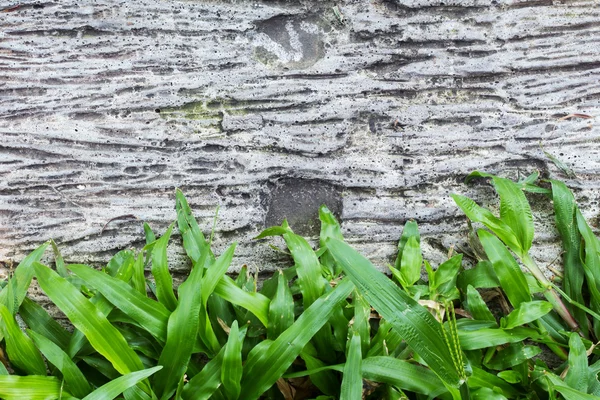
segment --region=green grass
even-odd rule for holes
[[[558,181],[539,181],[536,173],[519,182],[475,171],[469,178],[490,178],[500,198],[500,216],[457,193],[453,198],[469,219],[471,251],[466,252],[476,265],[467,269],[463,254],[451,254],[440,266],[423,259],[417,222],[407,221],[388,278],[343,240],[341,227],[327,207],[320,208],[321,230],[318,250],[292,231],[287,223],[266,229],[256,240],[281,235],[291,256],[289,267],[276,272],[260,286],[244,268],[235,280],[227,275],[236,244],[216,256],[181,191],[176,191],[177,228],[192,267],[188,278],[175,286],[166,257],[175,223],[160,238],[144,223],[146,246],[139,252],[121,251],[100,271],[85,265],[65,264],[54,241],[44,244],[23,260],[8,280],[1,282],[0,301],[0,399],[176,399],[386,399],[600,399],[600,350],[593,345],[600,339],[600,242],[584,219],[567,185]],[[562,241],[562,282],[549,281],[529,253],[535,244],[533,218],[526,192],[534,192],[554,205],[556,227]],[[27,294],[34,276],[45,294],[66,315],[75,331],[67,331]],[[55,269],[39,263],[50,243],[55,259]]]

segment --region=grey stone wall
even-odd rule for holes
[[[597,1],[498,0],[290,1],[63,0],[59,1],[21,1],[0,11],[0,259],[6,267],[46,240],[54,237],[68,262],[103,263],[119,249],[143,245],[142,220],[161,234],[175,217],[174,189],[182,188],[206,231],[210,230],[216,206],[220,206],[215,238],[217,252],[233,240],[240,242],[232,270],[245,263],[264,272],[288,261],[264,242],[250,240],[264,228],[288,216],[294,229],[312,237],[319,230],[314,220],[318,204],[325,202],[339,215],[347,239],[381,268],[393,260],[396,243],[406,219],[415,218],[421,227],[426,258],[439,262],[450,247],[464,242],[465,220],[448,195],[452,192],[467,193],[486,205],[496,203],[489,188],[463,185],[463,177],[475,168],[516,178],[537,169],[554,177],[566,178],[544,154],[539,145],[571,167],[577,176],[567,181],[596,228],[600,187],[600,131],[596,117],[600,110],[600,12]],[[544,264],[559,254],[551,219],[551,207],[543,197],[535,197],[537,238],[534,252]],[[180,248],[172,247],[173,268],[185,268]],[[564,118],[575,113],[592,116]]]

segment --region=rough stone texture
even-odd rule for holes
[[[206,231],[210,231],[216,206],[221,205],[214,241],[218,252],[233,240],[240,242],[232,270],[244,264],[265,271],[287,261],[263,241],[251,241],[267,224],[294,214],[302,216],[291,225],[309,234],[317,203],[327,198],[340,217],[346,238],[380,267],[393,260],[396,242],[406,219],[415,218],[421,226],[426,257],[438,263],[451,245],[464,242],[465,220],[448,195],[452,192],[465,193],[488,205],[496,202],[488,187],[462,184],[464,176],[475,168],[516,178],[537,169],[552,176],[565,178],[544,155],[540,145],[570,166],[578,176],[568,181],[594,227],[597,223],[600,188],[600,130],[596,119],[560,118],[571,113],[600,115],[600,12],[597,1],[504,0],[284,1],[63,0],[7,2],[0,18],[0,260],[7,266],[49,238],[55,238],[68,262],[102,263],[121,248],[142,246],[144,220],[161,234],[174,219],[174,188],[182,188]],[[551,208],[543,197],[534,197],[538,232],[534,252],[543,263],[559,254],[551,219]],[[180,248],[172,246],[173,268],[183,267]],[[332,10],[337,4],[342,20]]]

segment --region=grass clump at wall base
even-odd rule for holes
[[[519,182],[477,172],[469,177],[490,178],[500,198],[500,217],[460,194],[452,196],[476,229],[469,234],[472,253],[479,259],[474,268],[463,269],[463,254],[450,254],[444,263],[435,266],[423,259],[417,222],[409,221],[402,232],[394,265],[390,265],[391,279],[379,271],[368,260],[344,242],[338,222],[324,205],[320,210],[320,248],[315,249],[285,223],[264,230],[257,239],[281,235],[291,255],[290,267],[274,273],[260,288],[244,267],[236,279],[226,276],[236,245],[215,256],[181,191],[176,191],[177,226],[192,267],[188,278],[175,290],[166,255],[174,224],[158,240],[146,224],[146,245],[140,252],[119,251],[102,271],[80,264],[65,265],[54,242],[43,244],[21,262],[0,290],[0,336],[2,340],[0,371],[0,399],[184,399],[425,399],[600,399],[600,352],[595,346],[600,336],[600,242],[582,216],[569,189],[562,182],[551,180],[539,185],[537,173]],[[529,253],[534,241],[533,219],[525,191],[541,193],[553,202],[557,227],[563,246],[563,274],[561,288],[545,278]],[[49,299],[65,314],[75,329],[69,333],[37,303],[26,295],[34,276]],[[39,262],[50,243],[56,259],[54,270]]]

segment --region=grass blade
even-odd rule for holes
[[[49,268],[36,262],[34,266],[39,285],[56,306],[66,315],[74,326],[85,335],[89,342],[96,350],[110,361],[116,370],[124,374],[144,368],[137,354],[129,346],[121,334],[91,302],[86,298],[71,284]]]
[[[341,232],[341,228],[333,213],[324,205],[322,205],[319,210],[319,218],[321,222],[321,226],[319,242],[321,248],[326,248],[326,242],[329,238],[333,238],[343,240],[343,236]],[[341,271],[336,266],[335,262],[332,257],[328,252],[325,252],[320,258],[322,264],[328,268],[332,278],[336,277]]]
[[[400,271],[402,267],[402,256],[406,245],[410,238],[415,238],[418,244],[420,245],[420,235],[417,224],[414,220],[410,220],[405,223],[400,240],[399,239],[397,257],[395,261],[395,268]]]
[[[175,391],[178,383],[186,371],[197,337],[199,326],[199,318],[202,296],[202,282],[203,268],[197,265],[191,270],[190,276],[179,286],[179,301],[176,308],[170,316],[168,321],[167,340],[157,364],[165,367],[153,377],[155,394],[161,399],[169,399]]]
[[[420,279],[421,267],[423,262],[420,245],[416,237],[415,236],[411,236],[406,243],[402,252],[401,261],[400,276],[402,280],[401,282],[405,288],[413,285]]]
[[[236,400],[239,398],[241,391],[241,380],[243,371],[242,364],[242,348],[244,337],[240,335],[240,331],[238,327],[238,322],[234,321],[229,334],[229,338],[225,346],[221,374],[222,389],[228,400]]]
[[[522,341],[527,338],[535,338],[540,337],[536,329],[518,327],[510,330],[506,330],[495,328],[485,328],[471,331],[459,330],[458,333],[460,343],[463,350],[474,350],[497,346],[509,343],[513,343]]]
[[[386,319],[411,347],[446,384],[456,388],[460,385],[460,379],[458,373],[454,367],[452,356],[447,344],[444,339],[441,325],[431,314],[375,268],[369,261],[344,242],[331,239],[328,243],[328,249],[345,272],[352,280],[357,288],[375,309]]]
[[[393,385],[401,389],[426,395],[431,398],[447,391],[438,376],[430,370],[422,366],[392,357],[384,356],[366,357],[362,362],[362,376],[366,379],[382,383]]]
[[[243,307],[254,314],[265,326],[268,326],[268,317],[270,300],[262,294],[254,292],[248,292],[239,288],[236,284],[230,277],[225,275],[221,279],[215,288],[214,293],[233,304]]]
[[[548,301],[537,301],[524,302],[520,303],[507,317],[501,319],[501,327],[505,329],[509,329],[529,323],[542,317],[552,310],[552,305]]]
[[[4,375],[0,377],[0,398],[7,400],[21,400],[25,399],[32,400],[50,400],[59,399],[61,392],[61,383],[56,377],[46,376],[26,376]],[[62,393],[64,398],[71,397],[63,391]]]
[[[276,339],[279,335],[293,324],[294,320],[294,302],[292,294],[287,281],[282,271],[279,271],[276,292],[269,306],[269,322],[267,326],[267,337],[272,340]]]
[[[224,352],[224,346],[216,357],[206,364],[203,369],[190,380],[184,387],[181,395],[183,400],[208,400],[221,385],[221,375]]]
[[[84,265],[75,265],[69,265],[70,270],[89,285],[99,291],[108,301],[135,321],[160,341],[164,343],[167,337],[167,325],[170,314],[171,314],[163,304],[152,300],[141,294],[124,281],[113,277]]]
[[[169,272],[167,256],[167,248],[169,239],[172,231],[173,225],[171,225],[162,237],[155,242],[152,248],[152,261],[151,272],[155,279],[156,285],[156,294],[158,299],[168,310],[173,311],[177,306],[177,300],[174,295],[172,278]]]
[[[347,357],[343,372],[343,378],[341,388],[340,400],[349,400],[362,399],[362,391],[363,385],[361,367],[362,363],[361,346],[361,338],[359,332],[354,332],[353,334],[348,348]]]
[[[496,217],[488,210],[479,206],[472,200],[464,196],[453,194],[451,196],[459,207],[471,221],[483,223],[487,228],[494,232],[507,246],[517,254],[522,254],[523,250],[520,244],[517,236],[510,226],[500,219]]]
[[[28,333],[37,347],[43,354],[46,359],[60,371],[70,392],[75,396],[81,398],[85,396],[91,392],[91,387],[82,372],[64,351],[49,339],[37,333],[30,330]]]
[[[33,264],[41,259],[49,243],[44,243],[21,261],[15,270],[11,278],[14,282],[12,288],[7,285],[0,293],[0,303],[8,307],[11,314],[15,314],[26,295],[34,274]],[[13,290],[12,295],[8,297],[9,290]]]
[[[523,302],[527,302],[531,301],[531,295],[524,275],[516,261],[500,240],[490,233],[482,229],[478,231],[478,235],[489,259],[492,264],[502,288],[506,294],[513,307],[516,307]]]
[[[117,378],[100,387],[82,399],[83,400],[101,400],[114,399],[126,390],[152,375],[163,368],[160,365],[155,367],[138,371],[132,372]]]
[[[477,290],[470,285],[468,285],[467,290],[467,299],[468,309],[475,320],[479,320],[497,322]]]
[[[19,308],[19,314],[30,329],[40,334],[49,339],[57,345],[63,350],[67,350],[70,340],[70,334],[53,318],[46,312],[46,310],[34,301],[26,297]]]
[[[552,188],[552,194],[555,216],[555,223],[561,237],[564,252],[562,256],[564,277],[563,284],[563,289],[570,298],[581,304],[585,304],[584,301],[582,291],[584,279],[584,269],[580,259],[581,244],[581,235],[578,230],[575,212],[577,208],[573,194],[564,183],[555,180],[551,180]],[[578,308],[571,305],[566,305],[579,324],[584,335],[588,336],[589,324],[585,312]]]
[[[0,304],[0,315],[2,319],[1,325],[6,344],[6,351],[10,361],[13,366],[23,372],[30,375],[46,375],[46,368],[44,362],[40,353],[32,341],[20,328],[14,317],[9,310],[4,304]]]
[[[570,335],[569,346],[568,366],[569,368],[565,377],[565,383],[572,388],[583,392],[587,392],[588,388],[590,373],[589,374],[588,358],[585,347],[579,335],[573,333]]]
[[[353,288],[352,282],[346,279],[338,284],[335,289],[325,294],[314,302],[296,321],[263,351],[250,353],[245,366],[242,381],[242,392],[247,400],[256,399],[277,381],[297,357],[313,336],[324,326],[340,303],[349,295]]]

